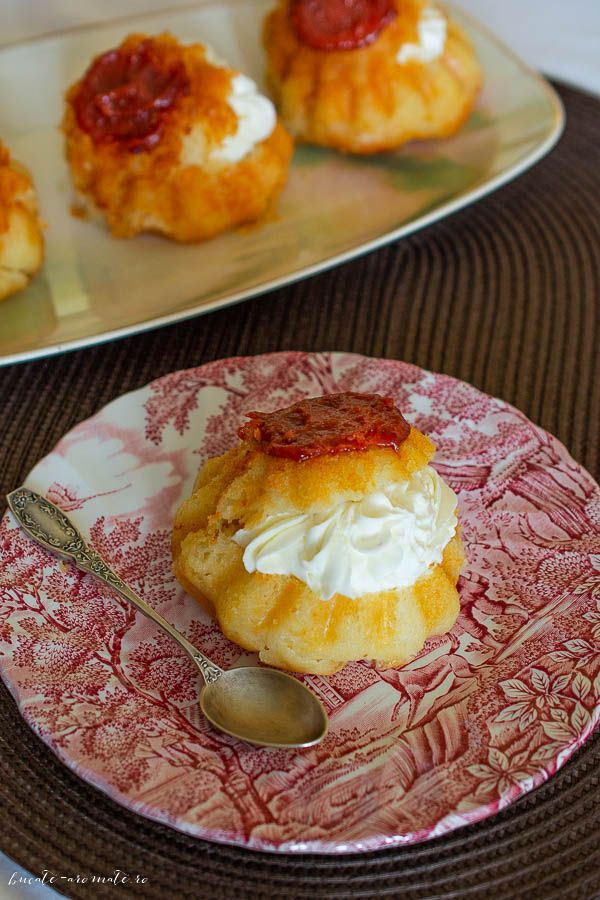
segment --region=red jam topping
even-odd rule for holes
[[[290,10],[291,20],[299,40],[303,43],[315,49],[328,51],[356,49],[372,42],[386,25],[397,16],[395,0],[292,0]]]
[[[267,454],[301,461],[315,457],[347,451],[362,451],[374,446],[391,448],[397,451],[410,432],[410,427],[402,415],[395,407],[392,399],[375,394],[357,393],[340,393],[305,400],[272,413],[250,412],[246,415],[251,420],[243,424],[239,430],[240,439],[256,439]]]
[[[75,112],[79,125],[95,142],[114,141],[131,152],[149,150],[159,142],[165,115],[189,88],[188,81],[183,63],[166,62],[153,40],[146,40],[132,47],[108,51],[94,60],[84,76],[74,101]]]

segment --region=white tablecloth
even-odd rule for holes
[[[550,75],[600,94],[600,0],[469,0],[460,0],[460,5],[487,26],[531,65]],[[0,0],[0,45],[74,26],[168,8],[169,0],[51,0]],[[0,899],[18,900],[58,897],[49,887],[18,884],[9,885],[9,879],[30,875],[14,864],[12,860],[0,853]],[[2,113],[0,109],[0,136],[2,132]],[[128,27],[124,21],[124,34]],[[32,809],[36,800],[32,796]]]

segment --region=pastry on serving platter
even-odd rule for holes
[[[0,142],[0,300],[26,287],[43,264],[44,247],[41,222],[38,216],[38,206],[36,192],[31,178],[28,172],[23,166],[12,159],[8,149]]]
[[[414,139],[446,137],[456,132],[472,110],[481,84],[481,69],[468,37],[434,0],[281,0],[265,20],[264,41],[268,59],[268,80],[284,124],[298,140],[359,154],[388,151]]]
[[[389,398],[368,394],[346,393],[314,398],[270,414],[252,413],[240,430],[241,444],[222,456],[208,460],[198,474],[192,495],[177,510],[173,536],[174,571],[182,586],[216,617],[227,637],[249,650],[258,652],[263,662],[292,671],[329,674],[356,659],[374,660],[379,667],[402,665],[415,656],[429,636],[445,633],[454,625],[460,608],[456,584],[464,556],[456,515],[456,496],[428,463],[435,449],[430,440],[408,424]]]
[[[66,141],[66,153],[75,187],[85,206],[104,217],[114,236],[127,237],[145,231],[158,232],[180,241],[191,242],[207,239],[233,226],[257,220],[269,210],[285,183],[292,150],[292,140],[278,121],[271,101],[259,94],[254,81],[226,66],[203,44],[181,45],[172,35],[129,35],[118,47],[95,58],[80,80],[67,91],[63,129]]]

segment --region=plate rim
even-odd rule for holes
[[[29,349],[0,354],[0,366],[36,360],[132,336],[181,322],[255,298],[259,298],[280,288],[329,270],[417,232],[477,202],[512,181],[531,168],[552,150],[559,140],[564,130],[566,120],[564,106],[557,92],[545,77],[530,66],[515,52],[477,19],[464,11],[457,3],[447,3],[449,9],[455,9],[474,31],[478,31],[521,70],[523,76],[534,81],[545,95],[551,111],[552,119],[547,134],[535,147],[510,166],[460,195],[442,202],[434,208],[396,228],[342,252],[239,291],[230,292],[225,296],[195,304],[194,298],[190,299],[191,306],[119,327]],[[32,47],[49,40],[68,37],[73,34],[87,33],[122,23],[134,23],[169,13],[174,14],[189,12],[199,8],[219,5],[218,0],[199,0],[199,3],[179,5],[130,16],[119,16],[106,21],[78,25],[1,45],[0,52],[25,47]],[[243,6],[243,0],[226,0],[229,6]]]

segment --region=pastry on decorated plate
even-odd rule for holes
[[[286,181],[292,149],[292,140],[278,120],[272,102],[260,94],[254,81],[218,60],[208,47],[201,44],[182,45],[169,33],[153,37],[137,34],[128,36],[119,46],[96,57],[83,75],[67,92],[63,126],[67,159],[75,187],[84,209],[103,217],[114,236],[127,237],[146,231],[157,232],[183,242],[201,241],[234,226],[257,220],[270,210]]]
[[[389,398],[369,394],[341,393],[305,400],[273,413],[251,412],[239,431],[241,443],[223,455],[207,461],[198,474],[191,497],[183,502],[175,517],[173,537],[174,572],[181,585],[215,617],[227,637],[248,650],[257,652],[264,663],[292,671],[331,674],[353,660],[373,660],[379,668],[402,665],[415,657],[429,637],[450,631],[459,613],[457,582],[464,556],[456,512],[457,498],[429,463],[434,451],[433,443],[405,420]]]
[[[43,264],[44,248],[41,223],[38,214],[38,205],[36,192],[29,172],[19,163],[13,160],[8,150],[0,140],[0,300],[26,287]]]
[[[309,143],[331,147],[351,153],[365,154],[395,149],[409,140],[446,137],[456,132],[472,110],[481,84],[481,70],[468,36],[434,0],[279,0],[277,8],[265,18],[264,39],[268,62],[268,81],[283,121],[294,137]]]

